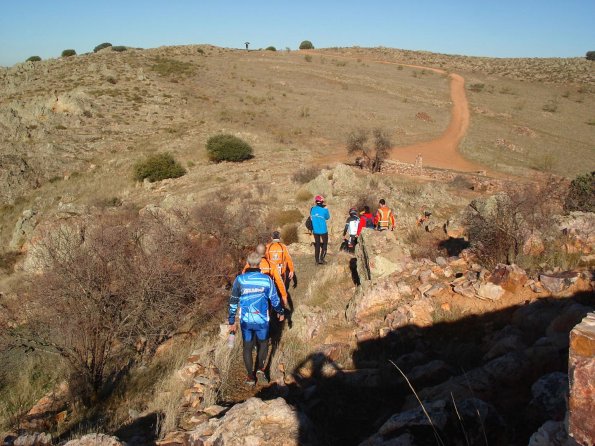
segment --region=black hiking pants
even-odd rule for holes
[[[260,340],[255,336],[253,336],[248,342],[244,337],[243,344],[243,358],[246,369],[249,376],[253,376],[255,372],[253,358],[253,352],[255,345],[257,348],[257,370],[264,370],[266,361],[268,354],[269,339]]]
[[[324,234],[314,234],[315,250],[315,259],[317,263],[322,263],[327,253],[328,237],[328,233]]]

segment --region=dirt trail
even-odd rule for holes
[[[462,171],[472,171],[485,170],[484,166],[471,162],[462,157],[458,150],[459,144],[465,135],[469,125],[470,116],[465,89],[465,81],[463,77],[454,73],[450,73],[450,92],[452,104],[450,123],[444,132],[437,138],[427,141],[401,147],[395,147],[391,154],[391,159],[410,163],[414,163],[418,154],[421,154],[424,165]],[[371,59],[366,61],[390,65],[395,65],[428,70],[441,74],[446,74],[445,70],[435,68]],[[348,160],[348,156],[344,153],[346,149],[342,148],[337,152],[316,160],[322,162],[343,161]],[[333,54],[331,56],[351,59],[356,59],[356,57]],[[311,51],[306,51],[310,54],[325,55],[330,54]]]

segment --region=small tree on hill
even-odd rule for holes
[[[305,40],[300,43],[299,48],[301,50],[307,50],[314,49],[314,46],[311,41],[307,40]]]
[[[61,56],[62,57],[69,57],[74,56],[77,54],[75,50],[73,49],[66,49],[62,51]]]
[[[93,50],[96,53],[101,50],[112,46],[112,44],[108,42],[104,42],[96,46]]]
[[[594,61],[595,59],[595,51],[588,51],[586,54],[586,59],[589,60]]]
[[[387,158],[392,146],[391,142],[386,132],[380,129],[373,129],[372,134],[374,141],[373,145],[368,145],[369,135],[367,131],[360,129],[349,134],[347,142],[347,150],[349,154],[357,154],[361,155],[356,159],[356,163],[362,168],[366,168],[373,172],[379,172],[385,159]]]
[[[37,62],[42,60],[40,56],[32,56],[25,60],[28,62]]]

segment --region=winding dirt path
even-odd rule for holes
[[[451,117],[448,127],[438,138],[402,147],[395,147],[390,156],[391,160],[414,163],[419,153],[422,157],[423,165],[428,166],[464,171],[472,171],[485,170],[485,166],[474,163],[464,158],[458,150],[459,145],[465,135],[469,125],[470,115],[465,89],[465,81],[463,77],[454,73],[450,73],[450,94],[452,102]],[[435,68],[371,59],[366,61],[390,65],[394,65],[429,70],[439,74],[446,74],[445,70]],[[344,161],[349,158],[341,148],[342,153],[337,153],[317,161]],[[356,57],[310,51],[306,53],[352,59],[356,59]]]

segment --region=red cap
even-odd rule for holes
[[[325,201],[323,196],[319,195],[317,195],[314,199],[314,201],[318,203],[319,202],[323,202]]]

